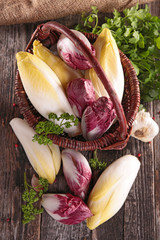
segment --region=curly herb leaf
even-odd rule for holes
[[[69,128],[74,124],[74,126],[77,126],[78,124],[78,118],[77,118],[73,115],[71,115],[67,113],[62,113],[59,117],[54,113],[50,113],[48,116],[49,119],[53,121],[41,121],[37,124],[35,129],[36,133],[33,137],[33,141],[37,141],[40,144],[45,144],[43,145],[52,144],[52,140],[48,138],[48,134],[54,134],[59,135],[63,133],[64,131],[64,127]],[[59,123],[55,123],[55,120],[59,121],[57,122]]]
[[[24,173],[24,184],[25,190],[22,195],[22,198],[25,203],[26,204],[22,205],[23,219],[23,224],[26,224],[35,219],[35,218],[37,214],[41,214],[43,212],[43,208],[41,208],[39,209],[34,206],[34,203],[37,203],[40,199],[43,194],[43,193],[48,191],[48,180],[40,177],[38,186],[34,187],[34,188],[27,183],[26,177],[26,173]],[[35,191],[36,187],[39,191]],[[38,189],[41,188],[41,190]]]
[[[92,169],[97,169],[102,170],[106,168],[107,164],[107,163],[99,161],[97,155],[97,150],[95,150],[93,156],[94,154],[93,159],[92,157],[89,161],[89,163]]]
[[[148,5],[145,5],[145,9],[139,9],[138,4],[130,9],[126,9],[121,13],[114,9],[113,18],[105,17],[104,23],[100,26],[98,26],[98,11],[96,7],[92,8],[91,13],[87,16],[83,13],[82,19],[82,23],[77,25],[76,29],[83,32],[93,32],[98,34],[105,28],[109,28],[113,35],[119,48],[123,53],[127,55],[132,62],[138,76],[140,84],[141,100],[144,102],[152,101],[156,99],[160,99],[160,59],[160,18],[156,16],[153,16],[150,14]],[[95,15],[93,21],[89,22],[93,14]]]

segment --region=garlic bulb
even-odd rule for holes
[[[145,112],[144,109],[140,111],[139,111],[133,123],[133,127],[132,129],[131,136],[136,138],[144,142],[148,142],[153,140],[153,138],[157,135],[159,131],[159,127],[156,122],[152,119],[149,112]]]

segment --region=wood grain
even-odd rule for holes
[[[33,31],[39,23],[35,24],[25,24],[10,26],[1,26],[0,29],[0,88],[0,99],[1,109],[0,122],[1,126],[0,137],[1,144],[0,165],[0,230],[1,234],[0,239],[5,240],[104,240],[160,240],[160,160],[160,134],[156,137],[152,143],[143,143],[131,137],[126,148],[122,151],[98,151],[98,156],[102,161],[106,161],[108,165],[114,160],[125,154],[132,154],[136,156],[141,152],[141,168],[124,205],[116,215],[93,231],[88,230],[85,221],[78,225],[68,226],[64,225],[53,220],[45,211],[41,216],[37,216],[36,220],[26,225],[21,224],[22,219],[21,206],[22,202],[21,197],[23,190],[23,175],[26,170],[29,181],[34,172],[20,144],[16,138],[9,124],[12,118],[20,116],[18,107],[13,107],[14,99],[14,81],[16,65],[15,56],[16,52],[24,49]],[[68,192],[69,190],[61,170],[58,175],[56,182],[49,189],[50,192]],[[155,118],[156,122],[160,125],[160,102],[156,101],[145,105],[147,109]],[[80,19],[80,15],[76,15],[60,19],[58,21],[70,27],[76,25]],[[160,16],[160,0],[157,0],[149,5],[153,15]],[[83,152],[88,160],[92,155],[92,152]],[[100,22],[103,22],[104,14],[100,14]],[[16,149],[15,144],[19,144]],[[100,173],[94,177],[96,179]]]

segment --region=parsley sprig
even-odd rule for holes
[[[83,26],[80,24],[79,23],[76,27],[76,30],[84,32],[83,31],[89,32],[96,33],[97,33],[98,29],[102,29],[100,28],[102,27],[98,26],[98,11],[97,7],[93,6],[91,8],[92,10],[90,14],[88,15],[87,16],[85,12],[82,13],[81,17],[83,22]]]
[[[53,121],[40,121],[36,126],[36,130],[35,128],[36,133],[33,138],[33,141],[37,141],[40,144],[45,144],[43,145],[52,144],[52,140],[48,138],[48,134],[54,134],[58,135],[63,133],[64,131],[64,127],[69,128],[74,124],[76,127],[78,124],[78,118],[77,118],[73,115],[66,113],[61,114],[59,117],[54,113],[50,113],[48,116],[49,119]],[[57,122],[57,123],[55,122],[56,120]]]
[[[92,11],[88,16],[82,15],[82,23],[76,26],[76,30],[84,32],[93,32],[98,34],[105,28],[109,28],[113,35],[120,50],[127,55],[132,62],[138,76],[140,84],[141,96],[141,101],[146,102],[151,101],[156,99],[160,99],[160,39],[160,18],[156,16],[153,16],[150,14],[148,5],[145,5],[145,9],[139,9],[138,3],[137,5],[129,9],[125,9],[122,14],[116,10],[113,11],[113,18],[105,17],[104,23],[100,26],[97,25],[98,19],[98,10],[92,7]],[[97,21],[90,21],[90,19],[95,20]],[[94,14],[94,17],[91,16]]]
[[[93,159],[92,157],[89,161],[89,163],[92,169],[97,169],[102,170],[106,168],[107,164],[108,163],[99,161],[97,154],[97,150],[95,150],[93,154]]]
[[[23,224],[26,224],[35,219],[36,215],[40,214],[43,212],[43,208],[37,209],[39,208],[35,207],[35,203],[37,203],[41,198],[44,192],[47,192],[48,188],[48,180],[40,177],[38,186],[34,187],[34,188],[27,183],[26,177],[26,173],[24,173],[24,184],[25,190],[22,195],[22,198],[25,203],[26,204],[22,205],[23,219]],[[36,188],[39,191],[35,191]]]

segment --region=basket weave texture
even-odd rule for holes
[[[120,51],[120,56],[125,78],[125,82],[124,93],[122,101],[122,106],[125,114],[127,125],[127,134],[124,140],[121,137],[121,130],[118,121],[100,138],[92,141],[87,141],[81,137],[71,138],[64,134],[63,136],[59,135],[49,135],[48,138],[52,139],[53,143],[58,145],[64,148],[69,148],[81,151],[93,150],[97,149],[104,150],[121,150],[126,146],[130,136],[133,122],[134,121],[139,108],[140,100],[140,95],[139,82],[136,75],[135,71],[130,61],[125,54]],[[20,77],[18,69],[16,73],[15,84],[15,91],[16,101],[19,107],[20,111],[24,118],[33,129],[39,121],[43,121],[44,119],[36,110],[31,103],[28,98],[24,90]],[[32,53],[32,44],[35,39],[37,39],[42,42],[44,46],[49,47],[53,46],[57,41],[59,37],[59,33],[50,30],[48,33],[42,31],[43,24],[38,26],[34,33],[32,35],[30,41],[25,50]],[[92,44],[96,39],[98,35],[88,33],[84,33]]]

